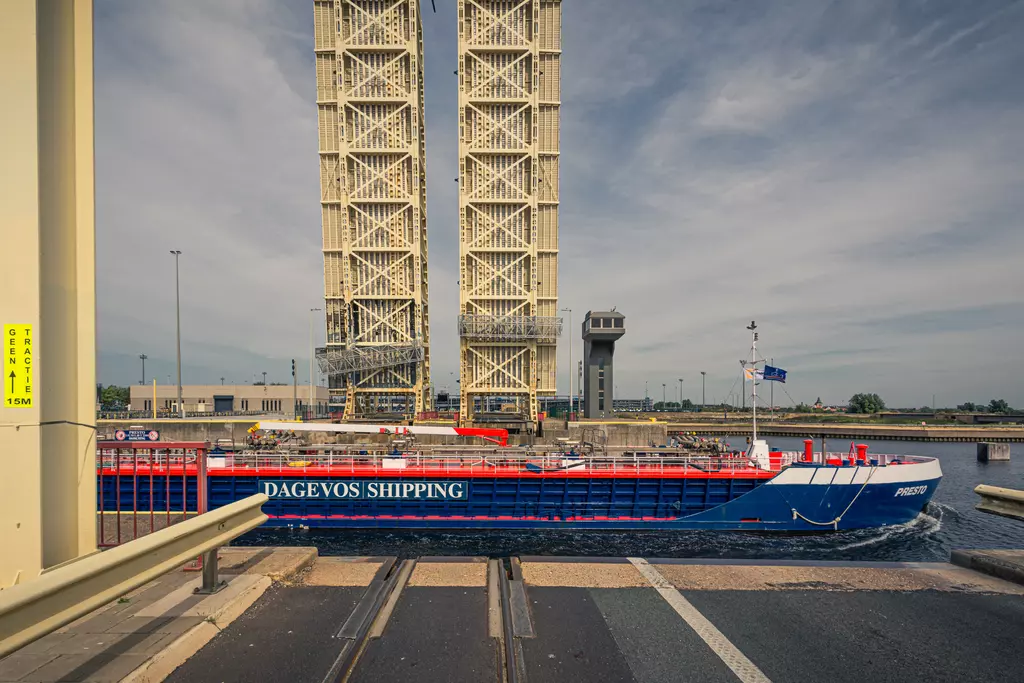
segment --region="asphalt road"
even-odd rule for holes
[[[720,645],[713,650],[706,630],[699,636],[692,612],[686,621],[659,591],[625,579],[619,587],[608,587],[609,565],[591,566],[590,586],[527,586],[526,594],[536,637],[519,639],[525,679],[531,683],[652,683],[754,681],[848,683],[870,681],[874,683],[936,681],[979,682],[1024,680],[1024,595],[973,590],[858,590],[807,588],[772,590],[683,590],[677,592],[761,673],[741,679],[725,663]],[[276,586],[168,679],[175,682],[205,683],[290,681],[320,683],[337,658],[342,643],[335,637],[366,589],[352,586]],[[448,586],[405,586],[380,638],[363,641],[349,680],[360,683],[395,681],[441,682],[502,681],[503,645],[488,633],[488,595],[484,585]],[[709,576],[722,577],[722,568],[708,567]]]
[[[775,683],[815,681],[887,683],[929,681],[984,682],[1024,680],[1024,597],[1013,595],[976,595],[931,591],[902,592],[882,591],[839,592],[835,591],[687,591],[684,595]]]
[[[337,657],[337,642],[334,637],[355,606],[364,590],[360,587],[300,587],[279,585],[270,588],[248,611],[234,621],[166,680],[170,683],[220,683],[224,682],[267,683],[313,681],[320,682]]]
[[[394,681],[444,681],[454,683],[501,682],[501,657],[498,641],[488,636],[486,588],[480,587],[406,587],[382,637],[370,640],[358,662],[351,680],[355,683],[388,683]]]

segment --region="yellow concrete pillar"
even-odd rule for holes
[[[7,0],[0,4],[0,91],[4,102],[0,137],[0,271],[0,324],[18,351],[30,350],[31,364],[14,364],[15,378],[6,370],[0,421],[0,587],[35,577],[40,570],[93,551],[95,547],[95,280],[92,0]],[[14,356],[3,354],[6,369]],[[26,326],[31,326],[31,338],[25,342]]]

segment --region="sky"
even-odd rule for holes
[[[1001,398],[1024,407],[1024,385],[1016,372],[1024,315],[1024,2],[889,0],[738,2],[671,0],[565,0],[563,10],[559,305],[572,309],[573,360],[580,359],[579,324],[586,310],[616,308],[626,315],[626,334],[616,346],[616,397],[679,396],[702,401],[700,371],[706,371],[706,401],[737,400],[740,358],[749,352],[749,320],[758,320],[761,352],[790,374],[775,401],[843,403],[855,392],[877,392],[891,406],[952,405]],[[322,305],[322,264],[311,2],[268,0],[95,0],[95,47],[99,382],[138,383],[144,352],[147,378],[165,382],[175,372],[175,268],[170,250],[179,249],[183,382],[246,383],[258,378],[290,383],[290,359],[297,358],[300,383],[308,378],[311,319],[315,344],[323,345],[323,322],[308,310]],[[436,15],[425,1],[424,28],[431,354],[434,385],[453,388],[458,371],[458,256],[456,24],[455,0],[436,0]],[[559,392],[568,390],[568,334],[559,344]]]

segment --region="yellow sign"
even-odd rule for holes
[[[32,325],[4,324],[2,345],[4,396],[4,406],[11,408],[29,408],[33,407],[32,350]]]

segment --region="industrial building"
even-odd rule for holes
[[[408,416],[427,409],[429,400],[429,349],[424,118],[423,113],[423,56],[420,0],[315,0],[314,19],[327,344],[316,353],[321,371],[327,376],[333,405],[348,417],[399,410]]]
[[[614,398],[612,402],[614,411],[617,412],[653,412],[653,399],[649,398],[635,399],[624,399]]]
[[[460,363],[461,417],[469,422],[488,405],[488,396],[500,396],[515,402],[514,413],[529,421],[537,420],[539,396],[553,395],[556,387],[556,344],[562,328],[557,306],[558,202],[561,0],[458,0],[459,207],[460,211]]]
[[[293,399],[297,396],[299,414],[306,414],[308,406],[312,405],[315,416],[327,416],[329,408],[329,391],[327,387],[313,386],[313,396],[310,402],[310,389],[308,385],[250,385],[182,385],[182,401],[186,413],[251,413],[292,415],[294,410]],[[155,406],[157,415],[177,415],[178,390],[176,385],[132,385],[130,389],[129,411],[153,412]]]

